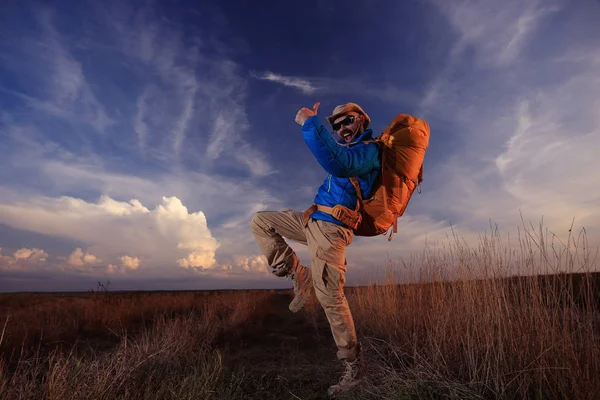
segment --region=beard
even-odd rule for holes
[[[343,130],[339,132],[339,135],[345,143],[348,143],[355,139],[356,133],[353,132],[349,130]]]

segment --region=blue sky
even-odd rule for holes
[[[39,2],[7,0],[0,10],[0,291],[47,290],[89,290],[99,281],[110,280],[113,289],[190,289],[286,287],[290,284],[270,276],[248,227],[253,214],[258,210],[308,207],[326,174],[307,149],[294,118],[298,109],[321,101],[320,114],[323,119],[336,105],[350,101],[360,104],[370,116],[377,136],[398,113],[412,113],[429,121],[432,135],[425,162],[423,192],[414,197],[391,244],[386,238],[357,238],[348,250],[349,284],[364,283],[390,261],[422,252],[426,244],[444,243],[452,228],[467,242],[476,246],[479,237],[489,231],[490,221],[507,234],[516,231],[522,220],[543,224],[563,238],[574,220],[577,228],[585,227],[591,247],[600,242],[600,162],[595,156],[600,147],[600,5],[593,1],[510,1],[506,2],[426,1],[307,1],[303,3],[234,1],[213,2],[105,1]],[[303,247],[292,244],[304,261],[309,260]]]

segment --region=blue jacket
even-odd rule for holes
[[[381,169],[381,162],[380,149],[376,143],[362,143],[368,140],[372,140],[372,130],[368,129],[353,142],[345,144],[342,139],[335,141],[331,134],[323,125],[317,116],[312,116],[306,120],[302,127],[303,134],[305,141],[319,163],[329,174],[319,189],[313,203],[331,207],[340,204],[351,209],[355,209],[358,201],[357,195],[349,177],[356,177],[359,182],[364,199],[370,197],[375,183]],[[343,226],[345,225],[328,214],[316,210],[311,216],[312,218],[327,221]]]

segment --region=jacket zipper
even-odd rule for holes
[[[331,180],[332,176],[331,173],[328,177],[328,187],[327,192],[330,192],[331,184]]]

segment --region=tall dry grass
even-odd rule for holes
[[[54,299],[48,295],[43,295],[29,302],[11,296],[12,314],[5,314],[0,344],[4,355],[0,362],[0,398],[13,399],[209,399],[234,398],[240,394],[241,377],[234,370],[225,374],[221,355],[213,346],[223,335],[234,336],[242,331],[239,325],[251,326],[253,321],[258,321],[264,305],[271,293],[267,292],[228,292],[222,293],[163,293],[127,295],[105,293],[100,295],[70,296]]]
[[[392,269],[387,281],[348,291],[348,296],[354,316],[370,355],[374,384],[369,390],[374,397],[383,399],[414,398],[430,399],[435,398],[475,399],[480,398],[591,399],[600,397],[600,345],[599,274],[593,275],[595,255],[589,248],[584,230],[578,237],[569,236],[567,244],[560,242],[557,237],[541,227],[537,230],[530,227],[518,232],[518,248],[511,248],[507,239],[503,240],[496,227],[489,235],[481,237],[477,247],[471,247],[454,235],[445,247],[426,248],[421,257],[403,265],[407,269],[417,270],[422,282],[398,285]]]
[[[589,248],[584,230],[564,243],[545,229],[521,229],[512,248],[495,227],[473,247],[454,234],[445,246],[427,247],[420,256],[391,267],[387,281],[346,291],[367,357],[371,383],[348,398],[393,399],[596,399],[600,390],[600,273],[594,273],[595,255]],[[236,292],[115,294],[102,291],[85,295],[0,295],[0,399],[250,399],[260,387],[261,398],[281,398],[281,393],[290,393],[285,379],[302,382],[303,398],[317,398],[339,372],[325,366],[289,364],[290,376],[283,370],[274,377],[272,365],[287,365],[281,357],[293,357],[293,351],[278,355],[279,346],[270,347],[272,355],[261,348],[261,340],[280,340],[265,334],[279,323],[308,329],[297,334],[306,343],[321,333],[324,320],[319,304],[311,302],[305,315],[310,323],[302,325],[284,307],[272,308],[284,297],[269,291]],[[254,347],[244,349],[248,357],[234,369],[227,359],[231,344],[249,340]],[[417,277],[413,283],[398,284],[407,271]],[[325,352],[330,350],[315,347],[312,351]]]

